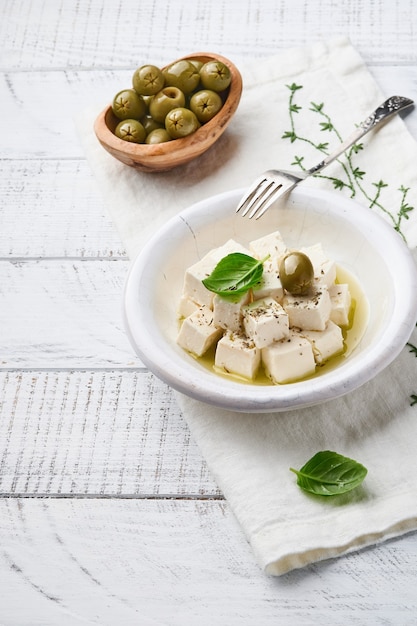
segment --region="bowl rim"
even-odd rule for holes
[[[230,201],[230,207],[235,207],[246,189],[236,189],[211,196],[191,205],[170,219],[151,237],[131,264],[124,284],[122,310],[125,330],[133,349],[148,369],[170,387],[188,396],[219,408],[248,413],[260,413],[286,411],[315,405],[347,394],[370,380],[388,366],[401,352],[409,338],[417,320],[417,266],[411,253],[401,237],[385,219],[351,199],[340,196],[329,213],[340,214],[341,206],[347,208],[354,222],[363,233],[370,225],[383,242],[390,236],[390,252],[396,256],[396,270],[411,288],[402,290],[396,287],[394,307],[384,333],[384,342],[364,348],[359,364],[354,360],[355,368],[350,365],[350,359],[322,376],[284,385],[259,386],[226,380],[227,384],[219,386],[219,378],[210,372],[196,372],[191,363],[171,359],[169,353],[169,343],[166,339],[147,332],[143,307],[138,310],[135,285],[137,285],[151,257],[155,245],[177,228],[184,228],[184,224],[198,214],[205,214],[206,223],[213,218],[213,206],[210,214],[207,210],[207,204],[214,205],[220,201]],[[298,199],[322,199],[335,197],[334,192],[308,187],[298,187],[290,194]],[[342,369],[346,376],[339,376]]]

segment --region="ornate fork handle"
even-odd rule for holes
[[[344,152],[358,141],[362,137],[371,130],[385,121],[398,112],[409,107],[414,104],[413,100],[405,97],[397,96],[392,96],[383,103],[359,125],[352,135],[339,145],[335,152],[328,156],[318,164],[305,172],[307,176],[318,172],[340,156]]]

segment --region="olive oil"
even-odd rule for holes
[[[330,358],[322,364],[318,364],[314,373],[306,377],[293,382],[297,382],[321,376],[340,365],[355,350],[364,334],[368,323],[369,315],[369,307],[367,299],[362,287],[356,277],[344,268],[338,266],[336,282],[340,284],[348,284],[351,297],[351,306],[349,314],[349,321],[348,325],[342,328],[342,332],[344,340],[344,347],[343,352]],[[264,385],[270,386],[274,384],[266,375],[262,366],[254,380],[250,380],[241,376],[230,373],[214,366],[215,345],[206,354],[201,357],[195,357],[201,364],[209,370],[214,372],[218,375],[243,384]],[[292,384],[292,382],[285,382],[285,385]]]

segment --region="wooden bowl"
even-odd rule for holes
[[[120,161],[141,171],[158,172],[169,170],[189,162],[202,154],[215,143],[225,130],[232,118],[238,106],[242,90],[242,79],[237,67],[227,59],[217,54],[207,53],[196,53],[180,59],[195,59],[205,62],[216,59],[227,65],[231,73],[231,83],[225,94],[225,101],[221,110],[208,122],[204,124],[192,134],[186,137],[159,144],[138,144],[127,142],[117,137],[114,133],[114,129],[119,121],[113,113],[111,106],[106,107],[98,116],[94,125],[94,131],[101,145],[113,156]]]

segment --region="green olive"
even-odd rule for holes
[[[156,128],[149,133],[146,138],[146,142],[144,143],[151,144],[155,144],[164,143],[168,141],[171,141],[171,137],[165,128]]]
[[[123,90],[117,93],[112,102],[112,111],[119,120],[126,121],[126,125],[118,124],[114,132],[118,137],[130,142],[145,143],[159,143],[168,140],[167,132],[171,139],[188,136],[214,117],[222,107],[225,99],[224,91],[229,87],[232,79],[230,69],[224,62],[214,59],[205,63],[195,58],[178,60],[163,69],[151,64],[142,65],[135,70],[132,77],[133,88]],[[156,129],[164,131],[147,138]],[[176,111],[168,119],[167,117],[171,111]]]
[[[231,74],[227,64],[226,66],[223,62],[216,60],[206,62],[200,70],[200,74],[201,82],[204,88],[214,90],[212,91],[220,92],[229,87],[231,80]]]
[[[172,138],[175,139],[187,136],[196,131],[201,126],[195,114],[190,110],[184,107],[180,107],[174,109],[167,114],[165,121],[165,126],[167,131]]]
[[[197,87],[200,81],[200,75],[194,64],[187,60],[180,60],[173,63],[162,71],[166,85],[173,86],[179,88],[183,93],[187,94],[193,92]]]
[[[164,86],[164,77],[162,71],[157,66],[148,64],[137,68],[132,77],[133,88],[138,94],[147,96],[157,94]]]
[[[144,143],[146,138],[146,133],[145,129],[141,123],[137,120],[131,119],[121,121],[116,127],[115,132],[116,136],[125,141],[136,143]]]
[[[164,127],[163,123],[155,121],[153,117],[150,115],[145,115],[144,117],[140,119],[140,121],[144,127],[147,134],[148,134],[154,130],[160,128],[164,128]]]
[[[185,102],[185,97],[183,92],[175,86],[169,86],[164,88],[154,96],[149,104],[149,113],[156,122],[164,123],[167,113],[173,109],[184,106]]]
[[[126,89],[117,93],[113,100],[112,107],[113,112],[117,118],[122,120],[131,119],[136,119],[138,120],[144,116],[146,112],[146,105],[141,96],[137,94],[135,90],[131,89]]]
[[[280,262],[279,267],[279,276],[284,289],[293,295],[306,295],[311,287],[314,279],[314,271],[312,263],[309,257],[305,254],[301,252],[296,251],[286,254]]]
[[[200,122],[204,123],[212,119],[222,107],[223,103],[221,98],[217,92],[206,89],[197,92],[192,95],[189,105],[191,110],[194,112]]]
[[[204,62],[197,59],[189,59],[190,63],[192,63],[197,70],[199,72],[204,64]]]

